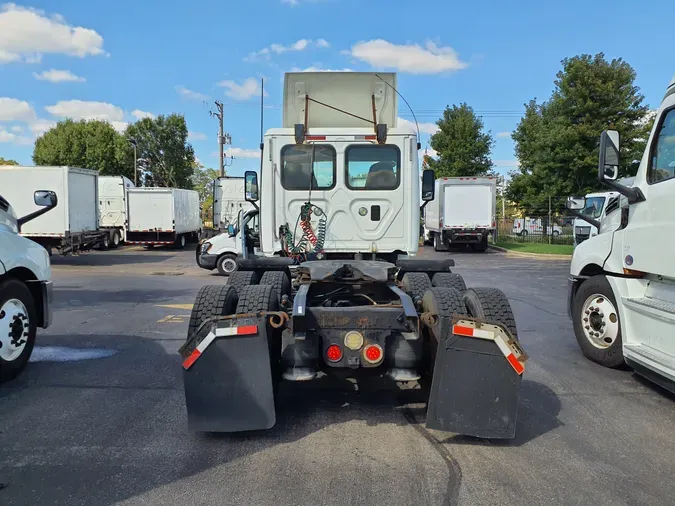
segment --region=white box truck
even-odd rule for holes
[[[625,363],[637,372],[671,391],[675,391],[675,267],[671,253],[675,250],[675,112],[675,79],[673,79],[657,112],[655,122],[633,183],[630,187],[616,181],[619,165],[619,132],[610,130],[601,133],[598,178],[608,189],[620,194],[617,209],[603,216],[599,234],[579,244],[573,252],[568,285],[568,310],[574,326],[574,333],[584,356],[607,367],[620,367]],[[586,198],[572,198],[568,202],[568,208],[574,211],[586,209]],[[579,213],[580,217],[592,219]]]
[[[240,211],[246,212],[252,208],[251,204],[245,201],[244,196],[244,177],[238,177],[226,176],[215,179],[213,189],[214,193],[213,198],[213,228],[219,231],[227,230],[230,224],[236,225],[237,221],[237,217]]]
[[[99,228],[104,231],[108,232],[110,246],[116,248],[126,240],[126,189],[135,187],[134,183],[129,179],[123,176],[99,176],[98,180],[99,198]]]
[[[13,201],[17,215],[27,215],[39,209],[33,200],[34,192],[40,190],[51,190],[56,194],[59,202],[58,209],[32,220],[22,228],[21,234],[44,246],[50,254],[53,248],[61,254],[74,253],[99,245],[103,247],[107,247],[107,235],[99,230],[98,215],[98,172],[82,168],[46,166],[2,166],[0,170],[0,187],[5,195]]]
[[[495,229],[496,197],[496,179],[492,177],[449,177],[436,179],[435,190],[436,198],[425,207],[425,239],[432,241],[436,251],[447,251],[451,244],[468,244],[476,251],[487,251],[488,237]]]
[[[201,230],[199,199],[199,192],[183,189],[152,187],[150,188],[127,188],[127,223],[126,242],[132,244],[141,244],[151,247],[155,245],[175,245],[181,248],[185,246],[188,241],[197,241]]]

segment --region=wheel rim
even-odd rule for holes
[[[180,242],[181,246],[185,246],[186,242],[185,236],[183,236],[185,235],[181,236]]]
[[[113,236],[113,243],[115,246],[119,245],[120,239],[119,235],[116,232]]]
[[[28,340],[30,325],[28,313],[24,304],[19,299],[8,299],[0,309],[0,358],[6,361],[10,362],[19,357],[25,348]]]
[[[584,334],[588,341],[595,347],[599,349],[606,349],[612,346],[619,336],[619,322],[618,313],[612,302],[605,296],[601,294],[594,294],[587,298],[583,305],[581,312],[581,321]]]
[[[234,259],[230,258],[226,258],[221,261],[221,265],[222,271],[228,274],[229,274],[235,271],[237,267],[237,265]]]

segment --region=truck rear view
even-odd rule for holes
[[[450,245],[459,244],[468,244],[476,251],[486,251],[488,243],[488,236],[495,230],[496,192],[496,179],[492,177],[457,177],[436,179],[436,199],[425,208],[425,227],[428,235],[427,239],[432,240],[436,251],[447,251]]]
[[[183,248],[189,240],[193,241],[197,239],[201,228],[199,204],[199,197],[197,191],[171,188],[128,188],[127,193],[127,242],[133,244],[140,244],[148,246],[161,245],[174,245]]]

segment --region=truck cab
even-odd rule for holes
[[[21,226],[57,206],[56,192],[41,190],[34,193],[34,204],[43,208],[17,219],[17,217],[9,201],[0,196],[0,277],[0,383],[13,379],[26,367],[35,342],[37,327],[46,328],[51,324],[52,283],[49,256],[45,248],[33,241],[20,235]]]
[[[263,139],[259,194],[260,202],[261,249],[265,256],[308,256],[317,253],[326,258],[372,258],[393,259],[398,255],[416,255],[419,245],[420,210],[418,198],[411,198],[420,192],[417,134],[411,129],[397,126],[396,74],[350,73],[320,73],[289,73],[285,75],[283,126],[267,131]]]
[[[230,223],[226,231],[208,239],[200,241],[196,253],[198,266],[207,270],[217,269],[221,275],[228,276],[237,270],[237,258],[243,255],[243,248],[246,248],[248,254],[256,254],[260,253],[259,222],[259,209],[252,208],[245,212],[240,211],[232,221],[238,224]],[[242,229],[244,234],[242,239]]]
[[[667,89],[636,176],[631,187],[617,182],[620,140],[618,131],[604,131],[601,136],[598,180],[619,194],[618,211],[601,223],[607,230],[579,244],[573,254],[569,282],[568,308],[578,342],[586,357],[608,367],[616,367],[626,363],[637,372],[675,392],[675,266],[672,261],[675,232],[675,78]],[[573,198],[568,199],[568,209],[579,211],[586,207],[586,198]]]

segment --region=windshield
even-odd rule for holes
[[[347,178],[347,186],[351,189],[376,190],[393,190],[399,186],[400,176],[399,166],[400,162],[400,151],[396,145],[353,145],[348,147],[345,153],[345,159]]]
[[[587,197],[586,200],[586,204],[585,208],[581,212],[581,214],[593,218],[600,218],[605,201],[605,197]]]

